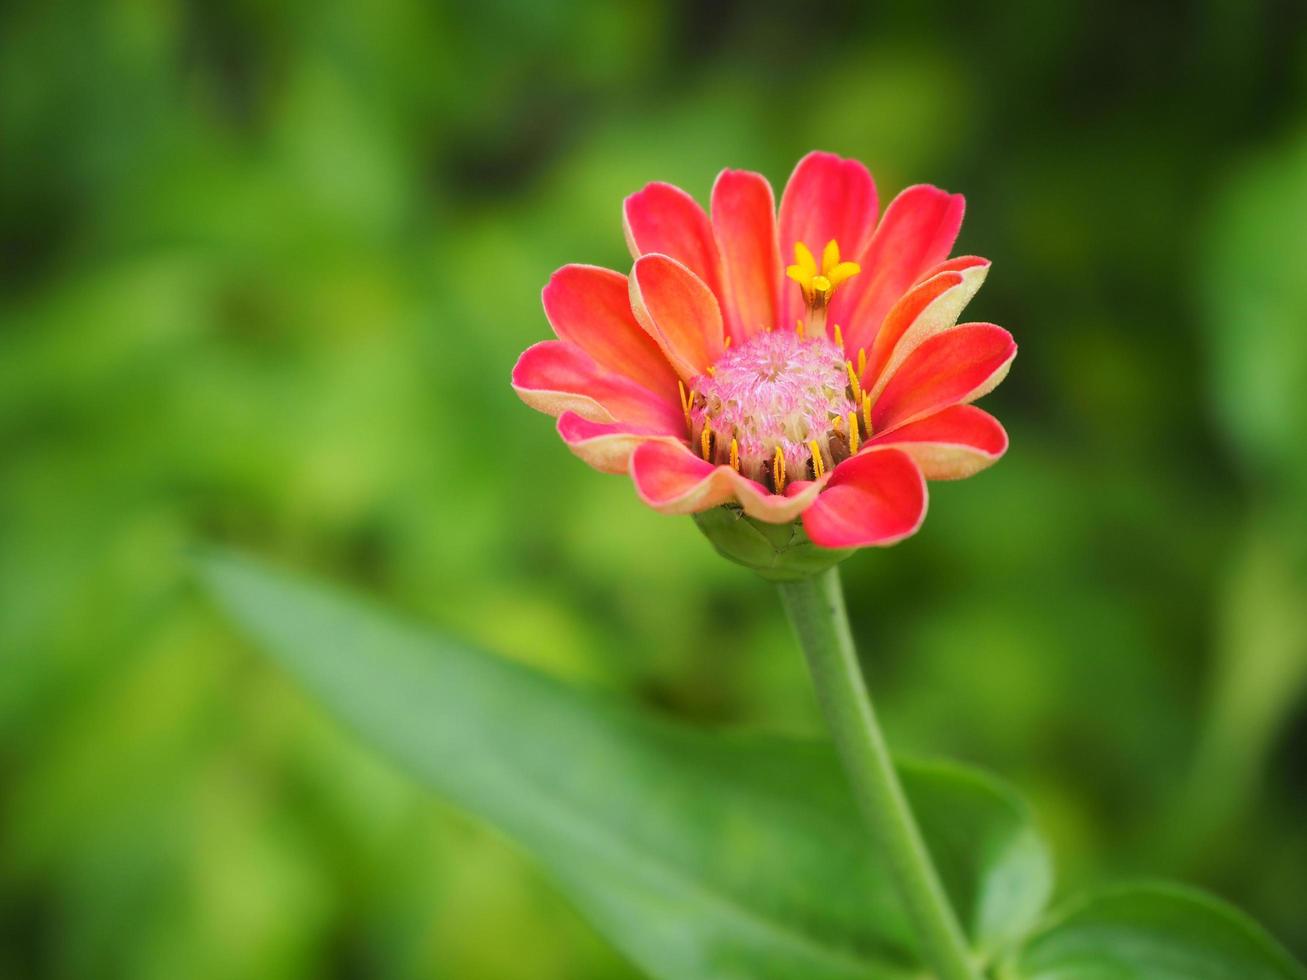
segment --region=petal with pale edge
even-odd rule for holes
[[[906,290],[947,257],[959,232],[965,206],[964,198],[928,185],[916,185],[906,189],[891,201],[866,250],[857,260],[863,268],[833,298],[830,313],[832,319],[843,324],[843,332],[851,348],[870,347],[886,315]]]
[[[716,293],[720,286],[720,261],[710,222],[703,208],[685,191],[673,185],[661,182],[652,182],[640,191],[625,198],[623,212],[626,237],[633,260],[652,252],[667,255],[682,263]]]
[[[571,264],[556,271],[542,292],[542,300],[546,315],[556,335],[586,351],[600,367],[619,373],[658,393],[677,397],[676,375],[654,340],[638,323],[631,311],[628,278],[619,272],[588,265]]]
[[[724,342],[723,323],[717,300],[706,284],[684,265],[664,255],[655,254],[641,257],[635,262],[630,279],[630,303],[637,321],[657,343],[672,366],[682,379],[689,380],[705,373],[722,353]]]
[[[537,343],[522,354],[513,370],[512,381],[515,392],[531,407],[554,416],[570,411],[592,421],[605,422],[621,421],[670,434],[681,434],[684,430],[683,411],[673,397],[662,397],[624,376],[600,367],[589,354],[567,341],[556,340]]]
[[[667,442],[644,442],[631,455],[630,472],[638,495],[646,504],[665,514],[691,514],[736,501],[750,517],[772,523],[786,523],[795,519],[816,499],[830,477],[806,484],[792,496],[773,495],[762,485],[743,476],[728,466],[709,464],[681,444],[673,445]]]
[[[976,400],[994,388],[1006,375],[1017,349],[1011,334],[994,324],[973,323],[960,325],[933,336],[921,344],[892,376],[872,408],[873,433],[879,434],[931,414],[943,408]]]
[[[872,438],[867,445],[899,449],[911,457],[928,480],[951,480],[969,477],[993,464],[1004,454],[1008,446],[1008,437],[999,422],[983,410],[971,405],[955,405],[934,414]]]
[[[965,265],[959,260],[948,264],[951,268],[933,274],[909,290],[891,309],[884,321],[868,353],[867,367],[862,379],[863,388],[876,397],[896,370],[916,348],[928,338],[955,325],[962,311],[980,287],[986,277],[990,263],[984,259],[970,257]]]
[[[814,543],[825,548],[848,548],[891,545],[916,532],[925,518],[927,503],[926,483],[920,471],[908,455],[896,449],[867,449],[844,461],[831,472],[826,489],[803,514],[804,529]]]
[[[819,256],[829,240],[837,240],[844,258],[857,261],[871,239],[878,208],[877,190],[871,174],[861,162],[814,150],[799,161],[783,192],[779,212],[779,249],[786,263],[792,259],[795,242],[803,242]],[[804,304],[799,288],[792,283],[782,282],[781,326],[790,327],[804,314]]]
[[[640,444],[654,440],[680,445],[680,438],[657,429],[623,422],[594,422],[572,412],[564,412],[558,419],[557,430],[572,452],[595,469],[609,473],[622,473],[627,471],[631,455]]]
[[[711,199],[712,225],[722,260],[722,302],[729,332],[737,344],[759,331],[773,329],[778,325],[777,311],[782,268],[777,243],[774,196],[769,182],[757,173],[735,170],[723,170],[714,184]]]

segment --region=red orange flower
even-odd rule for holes
[[[965,478],[997,460],[1007,448],[1007,434],[993,417],[970,404],[1002,381],[1017,350],[1008,332],[990,323],[956,323],[987,273],[989,261],[971,256],[947,259],[963,219],[963,198],[923,184],[902,191],[877,222],[877,192],[863,164],[816,151],[799,162],[782,196],[778,215],[767,179],[753,172],[726,170],[715,180],[709,216],[684,190],[655,182],[625,200],[625,234],[635,262],[630,275],[586,265],[568,265],[556,272],[543,292],[544,309],[557,337],[524,351],[513,372],[513,387],[527,404],[557,417],[559,433],[574,453],[602,472],[629,472],[641,499],[664,513],[693,513],[732,504],[754,519],[776,524],[800,520],[811,541],[829,549],[891,544],[915,532],[926,514],[926,479]],[[781,250],[794,253],[794,264],[784,267]]]

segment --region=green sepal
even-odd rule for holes
[[[719,554],[730,560],[753,570],[769,581],[796,581],[819,574],[849,557],[857,549],[827,549],[814,544],[804,532],[801,523],[773,524],[750,518],[737,506],[725,505],[693,515],[695,522]]]

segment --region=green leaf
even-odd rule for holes
[[[825,744],[759,735],[716,735],[677,725],[583,693],[515,663],[475,652],[438,635],[407,625],[355,600],[235,556],[214,555],[201,562],[203,577],[223,607],[293,675],[368,742],[406,768],[447,800],[498,827],[534,855],[597,928],[649,974],[667,979],[840,980],[921,976],[912,933],[854,811],[832,750]],[[900,768],[948,887],[978,950],[988,958],[1029,930],[1040,914],[1051,882],[1046,853],[1018,799],[986,777],[954,766],[911,764]]]
[[[1002,973],[1004,980],[1306,980],[1307,972],[1262,928],[1238,910],[1202,892],[1167,884],[1140,884],[1103,891],[1078,902],[1033,936]]]

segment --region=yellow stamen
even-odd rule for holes
[[[716,366],[707,366],[706,372],[710,377],[715,376]]]
[[[870,393],[864,393],[862,400],[862,404],[863,420],[865,424],[865,432],[866,438],[870,438],[872,434],[871,412],[872,406],[871,397]]]
[[[837,240],[831,239],[824,247],[822,258],[822,266],[823,270],[827,270],[832,269],[840,264],[840,249]]]
[[[728,335],[725,339],[724,344],[724,350],[730,348],[732,340],[732,337]]]
[[[841,431],[844,419],[843,416],[835,416],[831,421],[831,427],[837,433]]]
[[[806,339],[806,327],[804,321],[800,319],[796,323],[796,334],[800,340]]]
[[[782,492],[786,481],[785,460],[781,448],[777,446],[774,453],[772,465],[773,484],[774,490],[778,494]]]
[[[858,375],[855,371],[851,361],[846,360],[846,370],[853,399],[856,403],[861,401],[861,388]]]
[[[701,433],[700,441],[701,447],[701,455],[704,460],[711,462],[712,438],[712,431],[709,423],[706,420]]]
[[[867,359],[865,348],[860,348],[858,354],[858,374],[860,378],[865,375]]]
[[[850,450],[850,454],[856,454],[860,444],[858,426],[857,411],[850,411],[848,415]]]
[[[799,240],[794,243],[795,263],[787,267],[786,274],[800,286],[806,303],[810,307],[826,306],[836,288],[852,276],[860,272],[860,265],[855,262],[841,261],[839,245],[834,239],[824,247],[820,268],[807,245]]]
[[[687,393],[684,383],[678,379],[678,386],[683,412],[688,429],[692,429],[691,415],[690,412],[692,396]]]
[[[740,471],[738,440],[733,437],[730,446],[730,465],[736,472]]]
[[[821,478],[825,471],[824,462],[817,440],[811,440],[808,444],[812,455],[812,460],[815,480]]]
[[[839,325],[835,323],[834,328],[834,338],[836,345],[842,349],[843,347],[843,339],[841,329]]]

